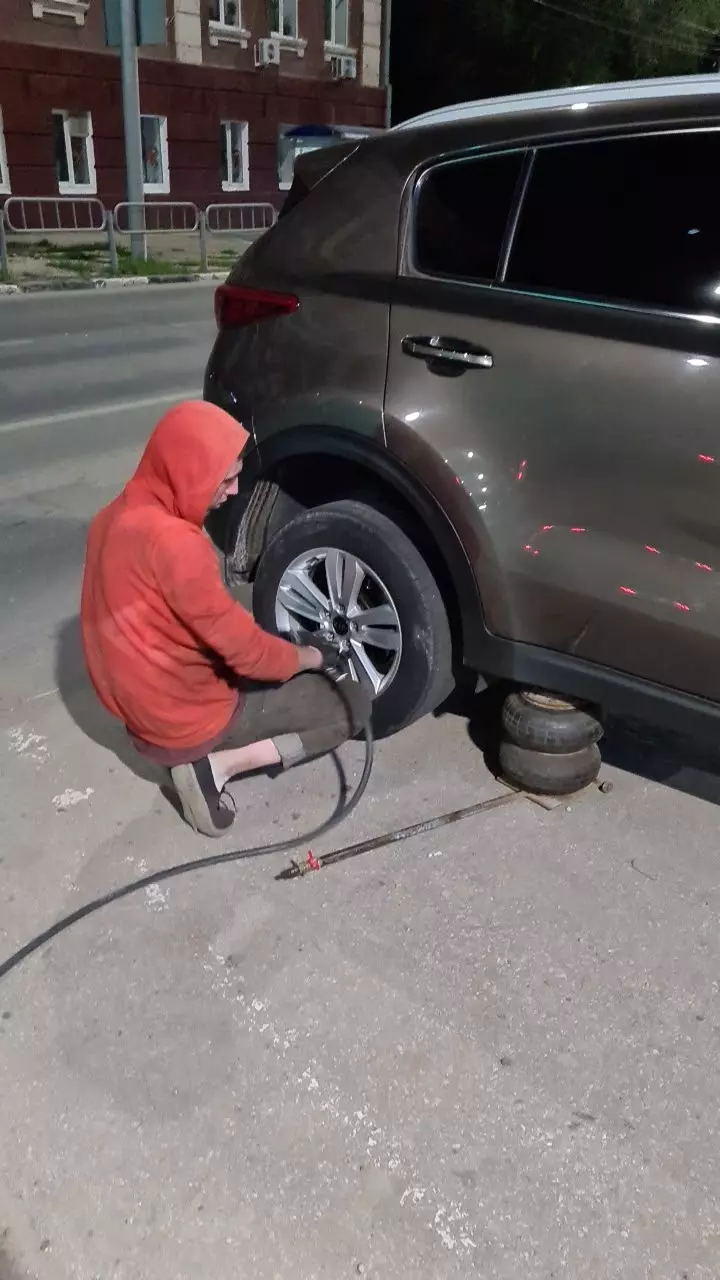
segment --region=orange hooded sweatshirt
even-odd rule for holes
[[[169,752],[181,752],[218,738],[238,713],[239,696],[233,677],[282,683],[298,671],[297,647],[262,630],[247,611],[231,599],[222,580],[217,555],[202,526],[218,487],[244,447],[249,434],[221,409],[202,402],[188,402],[170,410],[156,426],[136,471],[122,493],[93,519],[89,532],[81,602],[81,629],[86,663],[94,688],[107,710],[124,722],[133,737]]]

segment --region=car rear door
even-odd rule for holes
[[[553,144],[526,152],[454,160],[431,168],[417,183],[391,319],[386,414],[387,446],[420,472],[450,512],[474,564],[489,629],[502,636],[571,653],[661,683],[720,700],[720,222],[713,178],[720,158],[720,133],[709,128]],[[473,225],[484,257],[472,246]]]

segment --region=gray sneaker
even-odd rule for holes
[[[212,837],[222,836],[234,822],[235,812],[225,801],[223,794],[216,785],[208,758],[204,757],[190,764],[176,766],[170,770],[172,781],[181,803],[184,817],[188,823],[196,832]]]

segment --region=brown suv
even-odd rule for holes
[[[439,704],[460,667],[646,717],[669,718],[689,729],[720,713],[720,211],[715,183],[720,165],[720,78],[715,76],[586,88],[444,109],[364,142],[314,151],[301,161],[279,222],[249,250],[217,293],[218,336],[208,365],[204,395],[242,418],[256,441],[243,477],[248,487],[226,531],[229,574],[254,583],[255,614],[271,630],[317,630],[334,638],[375,693],[377,729],[388,734]]]

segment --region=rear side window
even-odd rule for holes
[[[537,153],[517,231],[505,282],[517,287],[591,299],[693,313],[715,311],[720,303],[720,188],[716,180],[720,161],[720,133],[714,131],[607,141],[552,148]]]
[[[426,274],[480,281],[492,281],[497,272],[506,227],[525,154],[517,152],[443,164],[431,170],[421,179],[416,200],[414,220],[414,258],[417,269]]]

